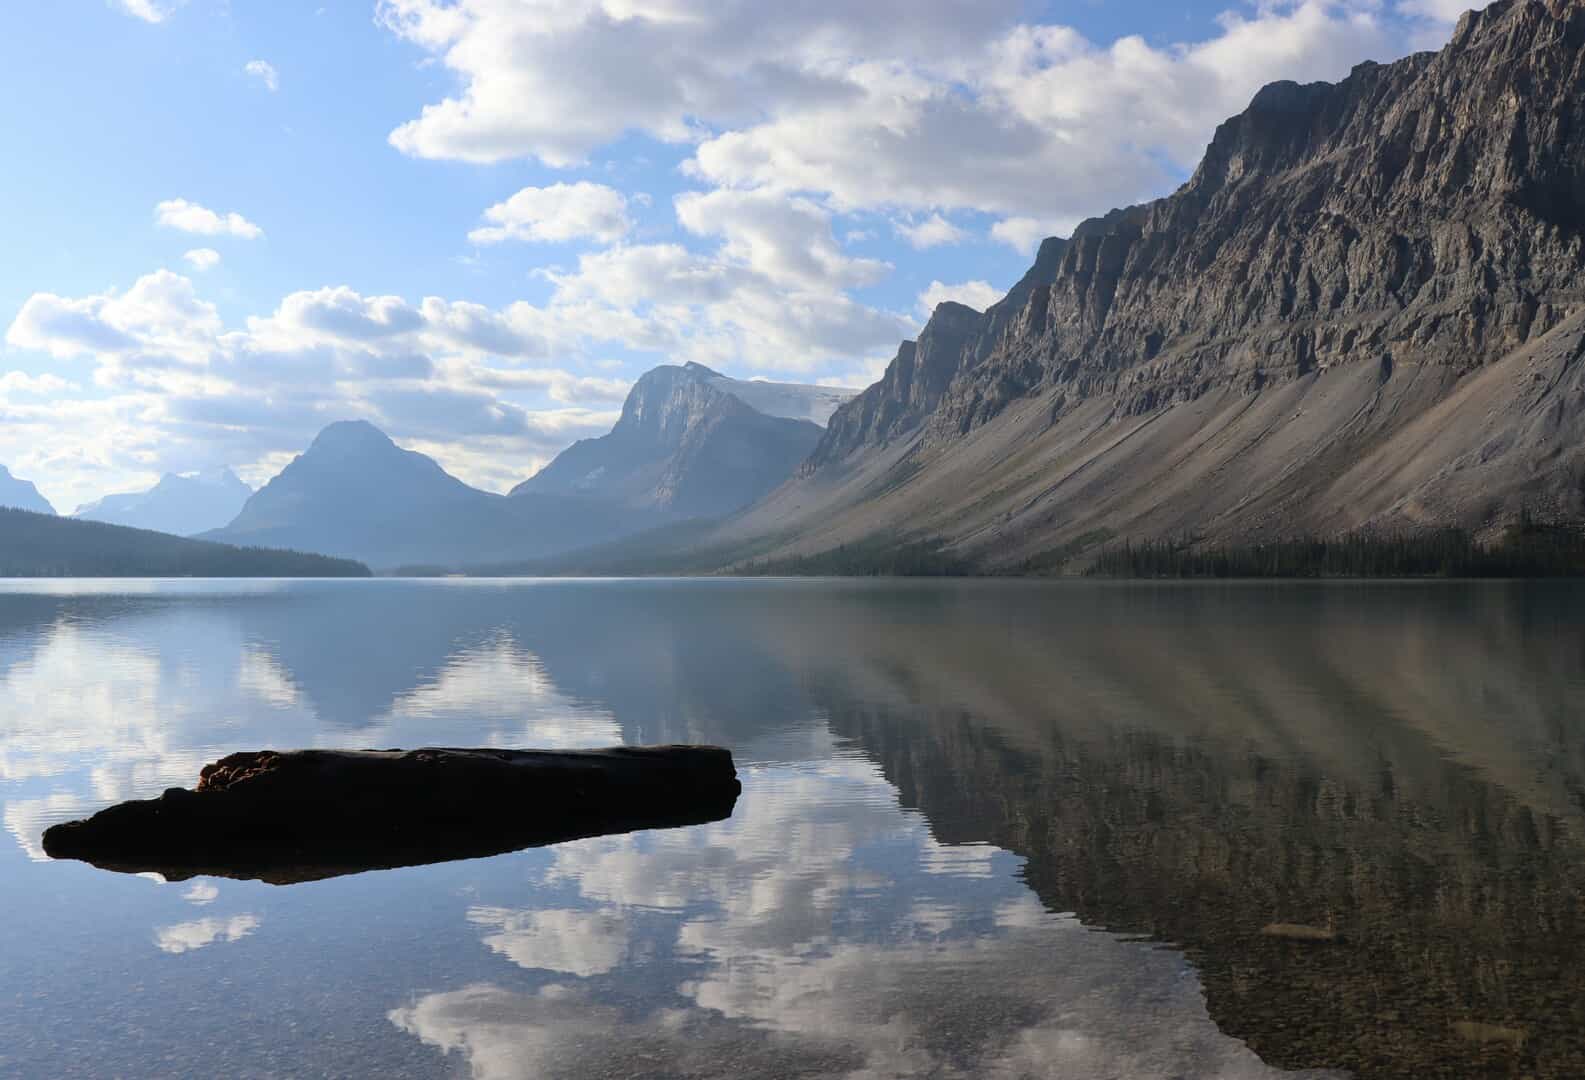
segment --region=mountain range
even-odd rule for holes
[[[1387,64],[1364,63],[1338,84],[1275,82],[1217,130],[1195,174],[1172,195],[1083,222],[1068,237],[1045,240],[1026,275],[986,311],[944,302],[864,392],[731,379],[699,364],[659,367],[637,380],[611,433],[576,443],[506,496],[476,490],[362,421],[334,424],[209,539],[324,552],[373,564],[462,568],[572,558],[581,571],[740,570],[864,552],[934,552],[954,568],[1001,572],[1082,568],[1105,546],[1132,539],[1224,544],[1357,532],[1404,533],[1454,526],[1491,538],[1517,519],[1585,522],[1585,101],[1585,0],[1501,0],[1462,18],[1447,47]],[[184,483],[169,476],[151,493],[103,500],[82,514],[150,514]],[[0,501],[38,496],[0,470]],[[160,527],[187,529],[172,511]]]
[[[1082,563],[1086,551],[1122,538],[1244,541],[1360,530],[1411,531],[1452,524],[1489,536],[1522,514],[1554,520],[1585,521],[1585,191],[1585,5],[1578,0],[1502,0],[1463,18],[1446,48],[1386,64],[1364,63],[1338,84],[1273,83],[1217,131],[1196,173],[1173,195],[1084,222],[1067,238],[1046,241],[1027,277],[986,313],[943,303],[914,342],[904,343],[880,382],[837,410],[799,474],[757,505],[689,544],[729,567],[745,557],[798,557],[858,544],[930,544],[981,570]]]
[[[184,536],[189,536],[228,525],[237,515],[254,491],[227,468],[182,475],[166,473],[154,487],[142,492],[110,495],[79,507],[73,517]]]
[[[400,448],[368,421],[339,422],[326,427],[306,450],[246,502],[227,524],[204,533],[205,540],[310,551],[363,561],[378,568],[417,567],[453,569],[522,562],[596,545],[671,522],[724,515],[750,504],[786,480],[822,438],[824,419],[852,394],[830,388],[734,380],[697,364],[658,367],[637,381],[611,434],[575,444],[505,497],[470,487],[423,454]]]
[[[5,466],[0,465],[0,507],[6,507],[44,514],[54,514],[55,510],[39,492],[33,483],[14,477]]]

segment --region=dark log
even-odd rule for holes
[[[411,751],[265,751],[234,754],[203,768],[196,790],[172,788],[156,799],[126,802],[101,811],[89,819],[55,825],[43,837],[46,853],[128,873],[158,872],[171,881],[205,874],[286,884],[367,871],[485,856],[591,836],[709,822],[729,817],[741,788],[729,750],[715,747],[665,746],[572,751],[429,748]]]

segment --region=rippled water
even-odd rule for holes
[[[378,582],[0,584],[0,1031],[0,1074],[21,1076],[936,1077],[1154,1077],[1585,1075],[1585,588],[1547,584],[1180,586],[989,582]],[[195,780],[200,765],[236,748],[464,745],[573,747],[677,741],[733,747],[745,789],[729,821],[590,840],[491,858],[281,887],[213,878],[171,883],[45,860],[38,838],[49,824]]]

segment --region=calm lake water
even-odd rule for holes
[[[1585,1076],[1585,587],[1552,583],[1248,585],[713,581],[627,582],[0,583],[0,1073],[7,1076],[966,1077]],[[200,765],[237,748],[445,746],[576,747],[677,741],[732,747],[745,789],[729,821],[576,842],[493,858],[281,886],[206,877],[171,883],[45,859],[39,837],[48,825],[195,780]],[[1282,925],[1312,928],[1330,940],[1297,940]]]

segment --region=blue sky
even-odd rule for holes
[[[656,363],[697,359],[735,376],[865,385],[939,298],[983,306],[1020,276],[1040,235],[1065,232],[1085,216],[1167,192],[1188,174],[1215,126],[1272,78],[1339,78],[1361,59],[1386,60],[1445,39],[1459,4],[1436,0],[1316,0],[1163,4],[1061,0],[813,0],[796,6],[722,0],[69,0],[20,6],[0,43],[0,62],[15,88],[0,125],[9,153],[0,186],[8,211],[0,279],[0,459],[65,510],[109,492],[149,486],[160,473],[229,465],[261,484],[331,419],[364,416],[471,482],[499,491],[530,474],[568,441],[607,430],[632,379]]]

